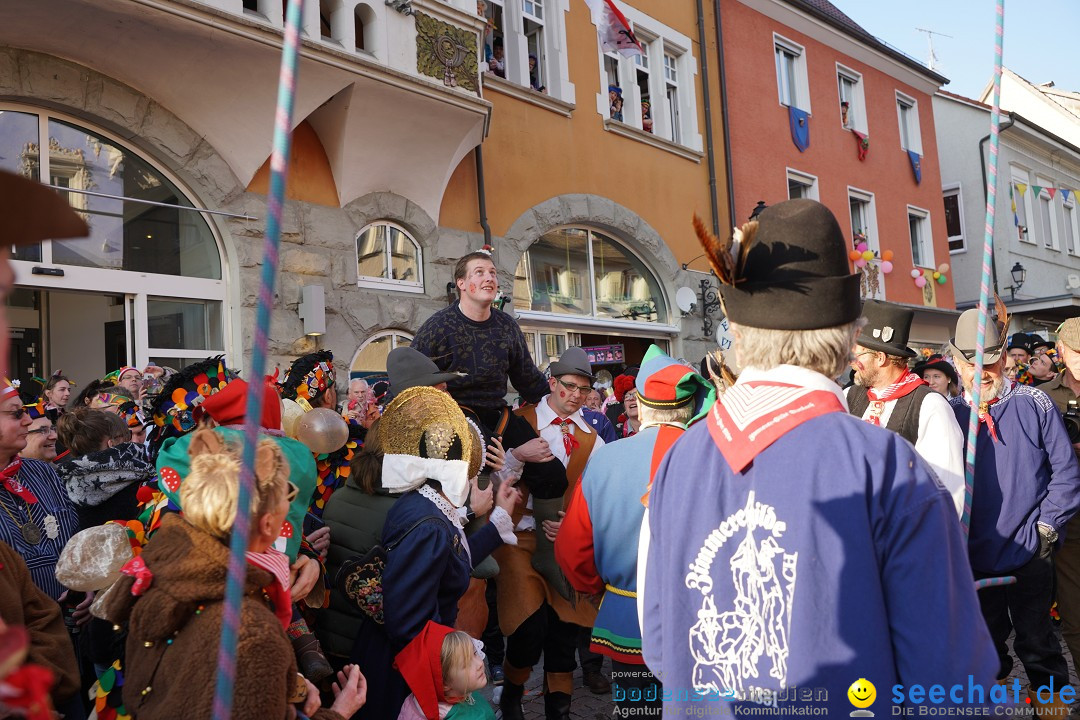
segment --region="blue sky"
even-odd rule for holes
[[[935,70],[951,80],[945,90],[975,98],[991,79],[993,71],[995,0],[830,0],[840,9],[869,32],[924,63],[928,60],[927,34],[916,31],[916,27],[937,31],[953,38],[934,36],[934,49],[937,59]],[[1080,91],[1080,49],[1076,40],[1080,22],[1080,0],[1007,0],[1005,4],[1004,45],[1004,65],[1034,84],[1053,81],[1062,89]]]

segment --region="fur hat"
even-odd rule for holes
[[[294,361],[286,372],[280,386],[281,397],[291,400],[302,398],[309,401],[336,384],[336,378],[333,363],[333,355],[331,351],[324,350],[302,356]]]

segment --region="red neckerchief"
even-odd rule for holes
[[[28,504],[35,504],[39,501],[34,494],[19,480],[18,475],[22,460],[20,457],[16,456],[12,462],[0,472],[0,479],[7,490],[21,498]]]
[[[641,502],[647,509],[654,478],[660,464],[667,452],[672,446],[685,432],[684,428],[667,425],[661,425],[654,445],[651,459],[649,481],[646,492],[641,498]]]
[[[870,415],[864,419],[871,424],[881,426],[880,418],[884,411],[887,402],[901,398],[912,392],[921,385],[928,384],[921,378],[909,370],[894,383],[883,389],[868,388],[867,393],[870,404]]]
[[[292,601],[289,588],[291,583],[289,561],[286,555],[270,547],[266,552],[258,553],[247,551],[246,556],[247,561],[252,565],[270,572],[274,579],[269,586],[263,588],[270,598],[274,613],[284,628],[288,629],[292,616]]]
[[[996,432],[996,426],[992,417],[989,412],[989,407],[999,401],[1011,388],[1011,381],[1006,379],[1004,384],[995,398],[988,401],[980,401],[978,412],[979,423],[986,425],[989,434],[994,442],[1000,442]],[[964,394],[964,399],[970,406],[971,396],[966,391]]]
[[[766,381],[748,381],[737,383],[724,393],[719,402],[715,403],[707,421],[711,436],[734,472],[742,472],[756,456],[785,434],[799,425],[817,416],[833,412],[844,412],[844,406],[834,393],[791,384]]]
[[[551,424],[560,427],[562,434],[562,439],[565,451],[568,458],[572,454],[573,450],[579,447],[580,443],[573,434],[573,422],[570,418],[564,419],[556,417]]]

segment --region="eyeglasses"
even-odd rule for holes
[[[565,382],[561,378],[557,378],[557,382],[572,394],[575,393],[588,394],[593,389],[592,386],[581,386]]]
[[[866,351],[859,352],[854,354],[855,359],[856,358],[869,354],[878,354],[878,351],[868,350],[864,350]]]
[[[0,413],[5,414],[11,415],[14,420],[19,420],[28,413],[25,409],[21,407],[15,410],[0,411]]]
[[[27,434],[48,434],[56,432],[56,428],[51,425],[46,426],[27,431]]]

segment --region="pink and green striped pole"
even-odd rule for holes
[[[237,643],[247,566],[246,555],[250,532],[250,508],[254,478],[255,455],[263,402],[263,379],[266,373],[268,335],[278,266],[282,209],[284,204],[295,94],[299,36],[304,0],[287,0],[287,11],[274,126],[267,227],[264,245],[263,269],[258,299],[251,372],[244,427],[244,445],[236,516],[232,530],[221,639],[217,661],[217,677],[213,706],[213,720],[231,720],[234,692]]]
[[[984,242],[979,303],[979,320],[977,330],[975,363],[971,394],[971,407],[965,463],[965,490],[963,511],[961,521],[966,536],[969,531],[979,419],[978,411],[981,400],[981,382],[984,360],[986,328],[988,322],[996,199],[1000,120],[1000,97],[1002,70],[1004,0],[997,0],[996,9],[994,69],[991,120],[991,132],[986,194],[987,198]],[[1015,582],[1012,578],[988,578],[976,582],[976,589]]]

